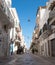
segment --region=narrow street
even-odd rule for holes
[[[55,65],[55,0],[0,0],[0,65]]]
[[[55,59],[53,58],[47,58],[35,55],[34,55],[30,53],[26,53],[22,55],[15,55],[15,56],[4,59],[4,61],[2,60],[0,61],[0,65],[55,65]]]

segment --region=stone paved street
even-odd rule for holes
[[[35,55],[28,53],[26,55],[26,53],[22,55],[17,55],[7,58],[3,59],[5,60],[0,60],[0,65],[55,65],[55,58],[49,58],[45,57],[47,58],[44,57]]]

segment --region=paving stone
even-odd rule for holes
[[[1,62],[0,62],[0,65],[55,65],[55,63],[52,63],[55,62],[55,58],[42,57],[43,56],[33,55],[33,54],[23,54],[23,55],[16,55],[16,56],[14,55],[14,56],[9,57],[2,61],[0,58]],[[4,63],[2,63],[3,61]],[[52,60],[53,59],[53,60]],[[5,60],[6,60],[6,61]],[[51,61],[52,61],[52,62]]]

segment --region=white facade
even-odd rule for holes
[[[17,33],[16,31],[16,27],[19,27],[19,19],[15,8],[10,8],[10,10],[14,20],[14,28],[11,29],[10,35],[10,39],[13,38],[13,40],[14,40]]]
[[[42,29],[42,33],[40,34],[39,40],[40,40],[39,48],[41,49],[39,50],[41,55],[44,55],[44,56],[55,56],[55,32],[54,32],[55,31],[55,5],[54,5],[55,3],[54,2],[55,0],[51,0],[47,3],[46,9],[43,17],[40,24],[42,23],[42,28],[41,29]],[[47,24],[44,26],[44,24]],[[53,6],[53,7],[52,7]],[[53,9],[52,8],[53,8]],[[42,22],[43,21],[43,22]],[[40,25],[41,26],[41,25]]]
[[[6,2],[8,7],[11,7],[12,1],[10,0],[2,0]]]
[[[14,21],[14,28],[11,28],[11,31],[10,31],[10,39],[12,39],[14,41],[14,48],[13,51],[15,52],[15,51],[17,51],[17,46],[15,46],[15,42],[18,41],[20,43],[21,46],[24,46],[25,44],[24,44],[24,38],[22,34],[22,31],[20,26],[20,21],[19,21],[19,18],[17,14],[16,9],[15,8],[10,8],[11,14],[12,14]],[[19,40],[19,38],[21,39]],[[17,35],[17,38],[16,38]],[[16,29],[18,29],[16,30]],[[18,31],[17,30],[18,30]],[[15,41],[14,40],[15,40]]]
[[[10,8],[12,8],[11,5],[11,0],[0,0],[0,50],[1,48],[0,52],[0,56],[5,56],[9,55],[9,46],[10,40],[10,36],[9,33],[10,35],[10,30],[13,26],[13,22],[14,22],[12,15],[10,11]],[[8,3],[9,1],[9,5]]]
[[[18,29],[19,25],[19,19],[15,8],[10,8],[10,10],[14,20],[14,28],[11,28],[10,33],[10,41],[12,39],[14,41],[13,48],[13,52],[15,52],[17,50],[17,46],[15,46],[16,34],[17,36],[16,26]]]
[[[45,23],[44,21],[45,19],[45,12],[46,14],[45,10],[47,9],[43,8],[40,7],[40,18],[39,25],[39,29],[43,29],[42,28]]]

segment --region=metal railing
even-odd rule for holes
[[[41,30],[39,32],[39,37],[44,39],[48,37],[48,36],[52,34],[51,24],[50,26],[47,22],[47,24],[45,24]]]
[[[55,10],[51,10],[53,11],[50,11],[49,16],[49,18],[51,18],[55,17]]]

